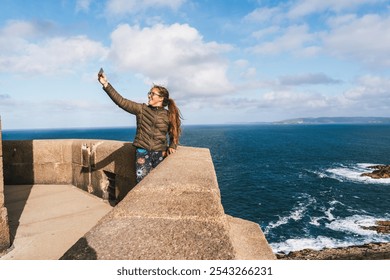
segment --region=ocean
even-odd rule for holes
[[[184,126],[181,144],[186,146],[205,147],[210,149],[215,167],[221,192],[222,203],[227,214],[249,220],[259,224],[274,252],[282,252],[286,253],[307,248],[316,249],[341,247],[366,244],[373,242],[390,242],[390,235],[380,234],[375,231],[363,229],[362,226],[371,226],[378,220],[390,220],[390,179],[381,179],[377,180],[359,176],[364,172],[369,172],[368,165],[390,164],[390,125],[360,124],[284,125],[262,124],[260,125],[222,125]],[[40,139],[67,139],[78,138],[132,141],[135,134],[135,128],[124,128],[55,129],[45,130],[3,130],[3,140]]]

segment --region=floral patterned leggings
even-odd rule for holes
[[[140,148],[136,148],[136,179],[138,184],[146,175],[150,173],[150,171],[163,161],[164,157],[164,152],[162,151],[149,151],[145,149]]]

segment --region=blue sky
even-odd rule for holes
[[[230,0],[147,0],[143,1],[127,0],[44,0],[38,1],[0,0],[0,113],[3,129],[135,126],[135,118],[115,106],[101,88],[96,78],[99,68],[103,67],[109,80],[124,97],[139,102],[147,102],[146,94],[153,84],[162,84],[170,90],[171,97],[177,101],[184,117],[183,124],[204,124],[277,121],[296,117],[363,116],[390,117],[390,1],[378,0],[296,0],[292,1]]]

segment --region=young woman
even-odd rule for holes
[[[179,139],[181,132],[181,114],[173,99],[169,98],[169,93],[167,89],[161,86],[154,85],[148,93],[148,105],[134,102],[122,97],[112,86],[108,81],[104,73],[99,72],[98,76],[98,80],[103,86],[104,90],[112,100],[116,104],[124,110],[136,116],[137,129],[135,138],[133,144],[136,148],[136,174],[137,182],[139,182],[168,155],[175,152],[179,143]]]

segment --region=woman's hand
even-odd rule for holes
[[[176,152],[176,149],[172,148],[168,148],[168,155],[172,154]]]
[[[98,81],[102,84],[104,88],[107,87],[108,83],[108,81],[104,72],[100,74],[98,74]]]

